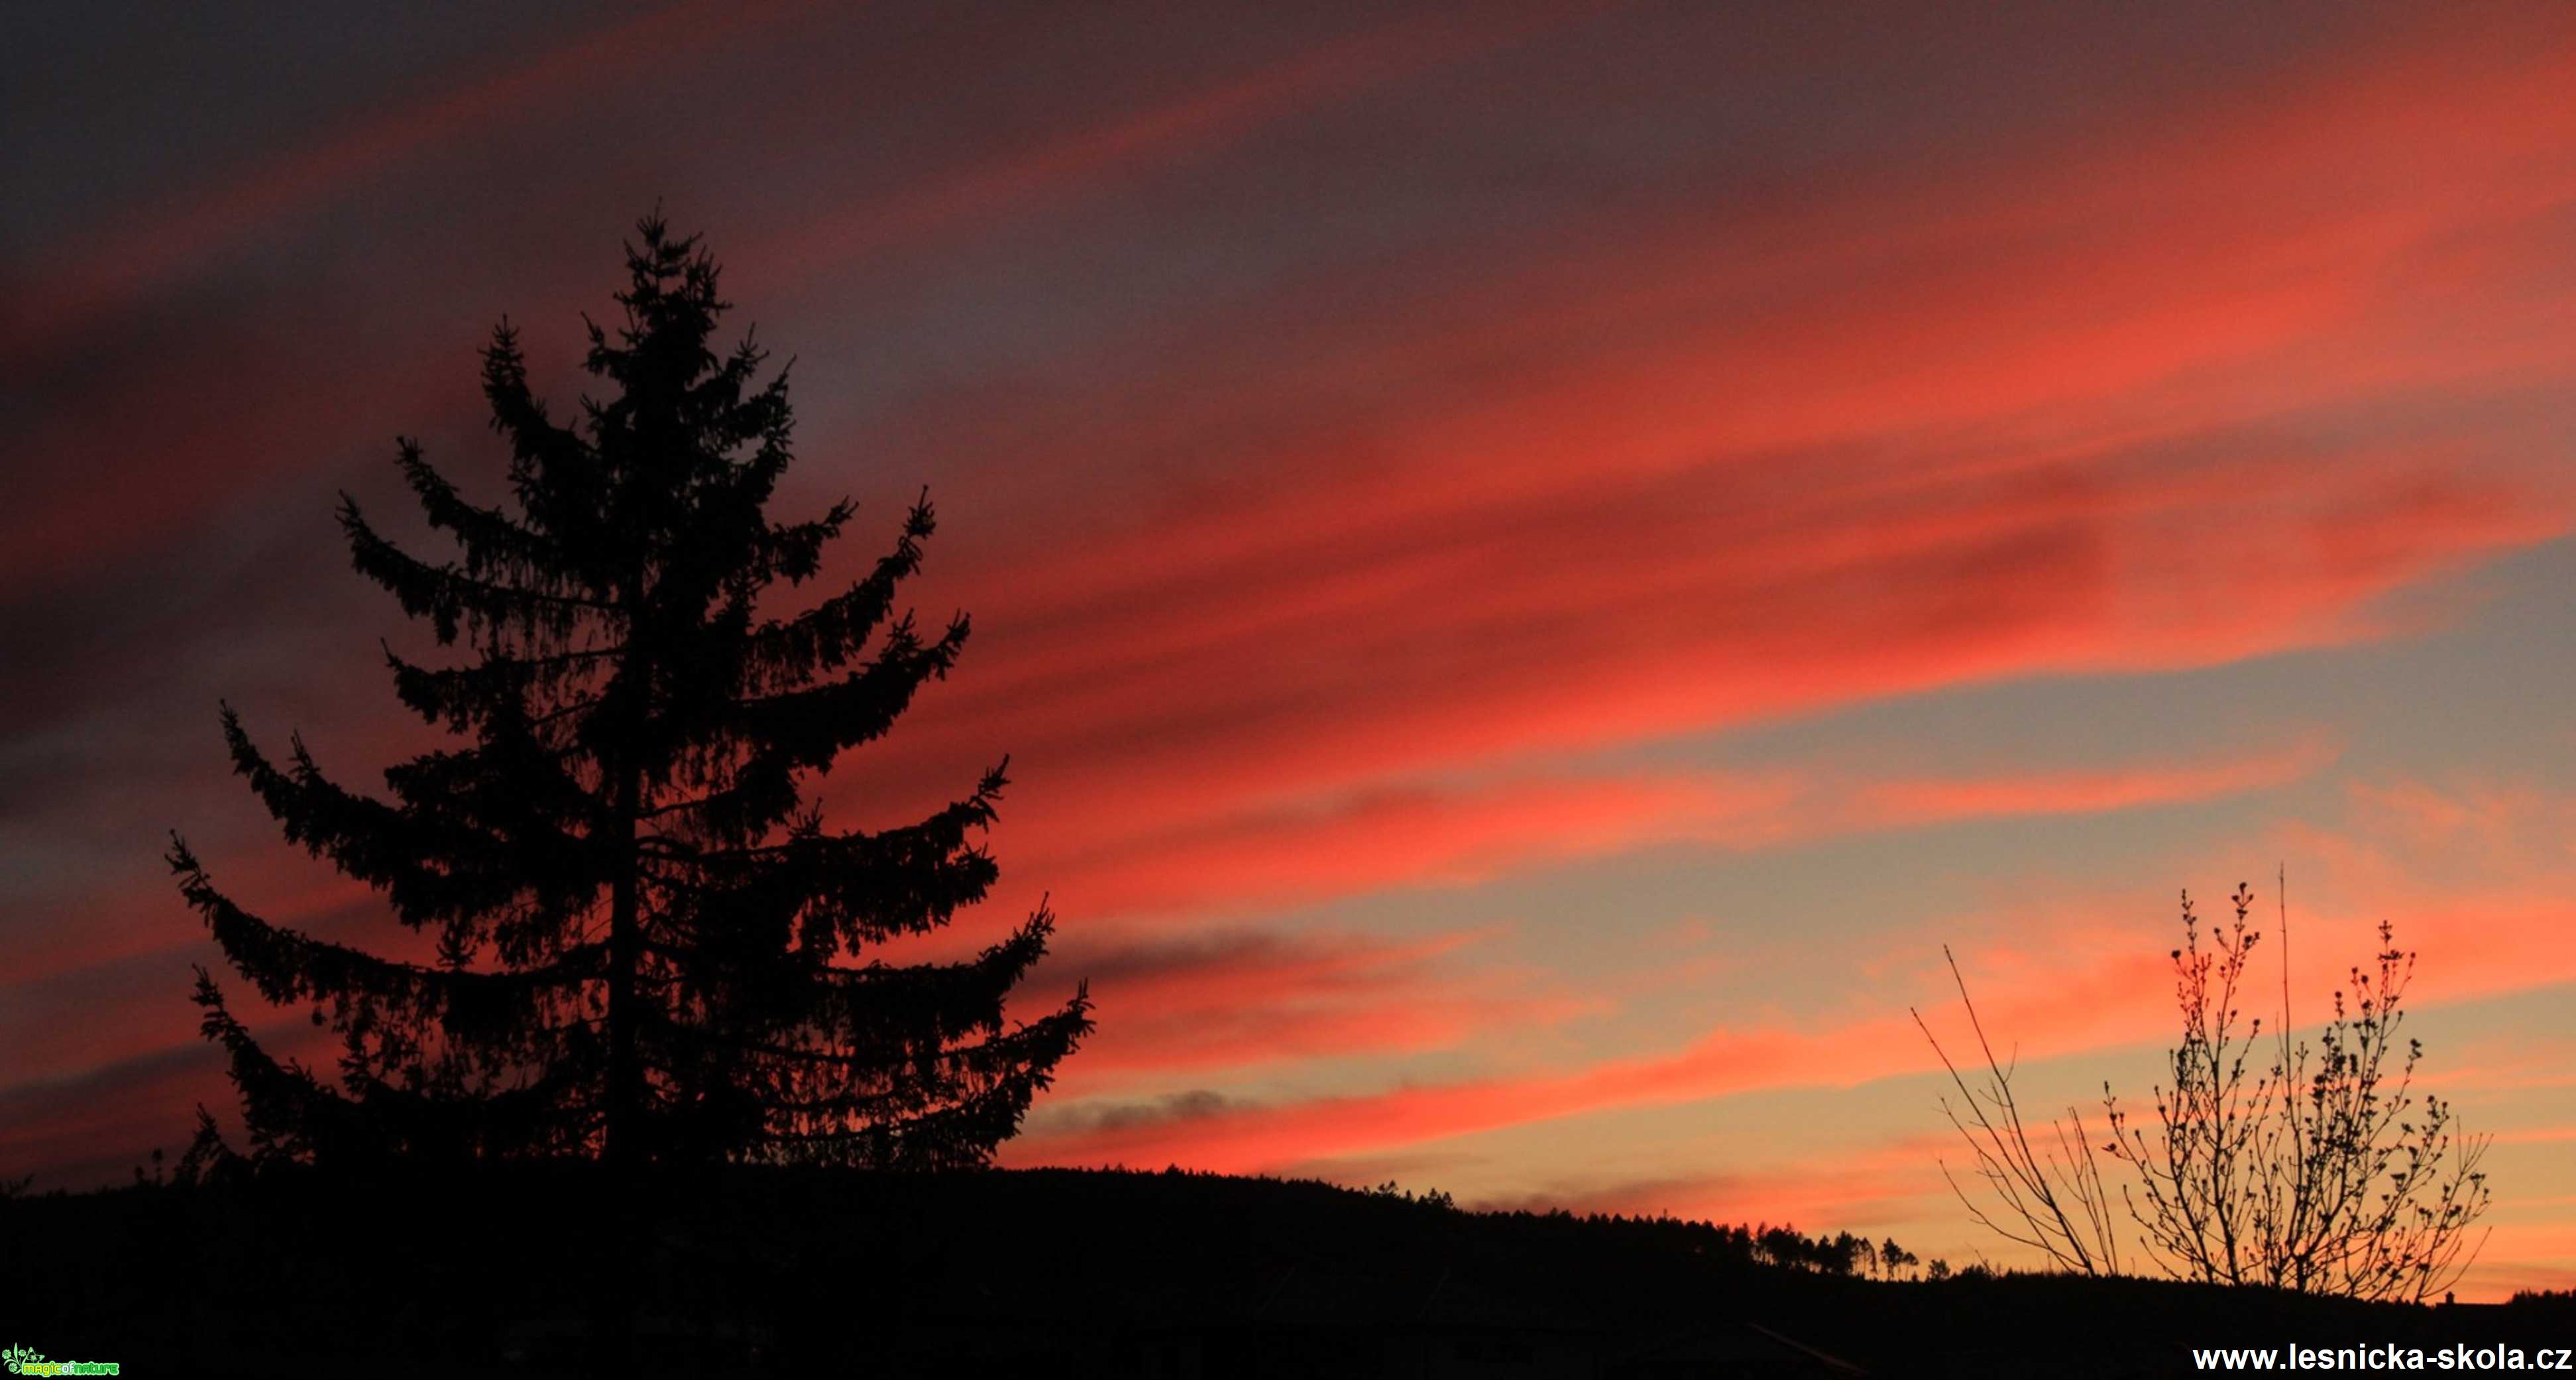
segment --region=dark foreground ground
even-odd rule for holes
[[[2576,1345],[2576,1309],[2562,1303],[2430,1308],[2375,1307],[2174,1285],[2019,1276],[1902,1284],[1838,1277],[1766,1263],[1740,1233],[1685,1223],[1488,1214],[1315,1184],[1193,1175],[1027,1171],[928,1177],[760,1169],[652,1186],[655,1215],[626,1214],[594,1170],[567,1167],[437,1176],[281,1176],[218,1187],[157,1186],[0,1202],[0,1347],[29,1346],[50,1359],[117,1361],[124,1376],[739,1375],[907,1377],[1490,1377],[1637,1380],[1729,1376],[2075,1376],[2192,1374],[2190,1347],[2517,1345],[2529,1351]],[[633,1301],[634,1350],[614,1350],[624,1322],[608,1298]]]

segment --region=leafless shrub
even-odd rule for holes
[[[1974,1153],[1985,1203],[1950,1179],[1974,1219],[2009,1240],[2041,1250],[2061,1269],[2090,1274],[2120,1273],[2120,1236],[2103,1185],[2100,1156],[2131,1171],[2120,1201],[2148,1258],[2169,1277],[2379,1300],[2425,1301],[2454,1285],[2485,1240],[2475,1225],[2492,1204],[2481,1162],[2492,1139],[2461,1133],[2451,1104],[2413,1087],[2423,1045],[2398,1036],[2416,955],[2397,949],[2385,921],[2371,966],[2354,966],[2315,1045],[2292,1041],[2285,951],[2281,1010],[2268,1068],[2258,1063],[2264,1020],[2243,1016],[2250,956],[2262,936],[2248,925],[2255,894],[2239,885],[2232,922],[2204,930],[2186,891],[2182,899],[2183,945],[2171,951],[2183,1039],[2167,1055],[2170,1085],[2155,1088],[2153,1125],[2132,1117],[2106,1082],[2103,1103],[2110,1138],[2096,1148],[2073,1107],[2034,1140],[2011,1090],[2012,1067],[1994,1055],[1954,959],[1949,963],[1987,1068],[1981,1084],[1971,1086],[1916,1013],[1960,1096],[1943,1109]]]

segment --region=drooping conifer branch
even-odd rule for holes
[[[890,614],[899,584],[918,570],[922,557],[921,543],[935,532],[935,515],[925,497],[913,506],[894,550],[878,561],[874,569],[846,591],[793,618],[765,625],[753,632],[743,660],[748,674],[744,692],[756,694],[802,683],[814,676],[838,671],[857,656]]]
[[[531,698],[545,695],[559,711],[580,712],[585,703],[560,695],[566,686],[592,675],[623,652],[623,645],[612,645],[540,656],[489,657],[478,664],[443,668],[424,667],[402,658],[388,646],[384,650],[387,665],[394,675],[397,698],[431,724],[444,723],[451,732],[463,733],[508,711],[524,715]]]
[[[287,838],[386,893],[402,921],[414,927],[501,912],[523,897],[545,912],[568,913],[586,905],[602,883],[582,838],[562,832],[559,817],[531,807],[579,801],[580,792],[558,776],[550,781],[525,768],[500,773],[471,755],[430,755],[387,774],[398,790],[427,804],[398,807],[341,789],[324,777],[298,739],[292,767],[281,771],[260,753],[227,706],[223,724],[237,773],[245,777],[282,826]]]
[[[416,440],[399,437],[397,462],[432,528],[452,533],[463,556],[461,570],[470,577],[558,598],[580,594],[597,598],[604,593],[587,572],[566,567],[560,547],[499,510],[470,504],[462,499],[452,484],[426,461]]]
[[[920,686],[931,679],[944,679],[961,654],[970,632],[970,620],[961,612],[934,642],[923,643],[906,614],[886,632],[883,649],[862,670],[840,679],[740,701],[735,710],[734,730],[800,769],[826,770],[842,751],[879,739],[908,707]]]
[[[354,568],[392,592],[406,615],[429,618],[441,645],[453,644],[463,631],[516,636],[530,641],[563,639],[580,626],[585,616],[614,617],[619,612],[613,604],[586,597],[552,594],[473,577],[452,564],[435,566],[412,557],[371,529],[353,499],[344,497],[339,517],[350,544]]]
[[[199,912],[224,955],[274,1004],[332,1001],[368,1010],[370,1021],[436,1022],[458,1039],[492,1040],[545,1025],[564,993],[598,976],[602,954],[597,943],[569,947],[550,962],[499,972],[470,971],[459,967],[427,967],[383,959],[354,948],[323,942],[249,914],[220,892],[185,843],[175,839],[167,861],[179,877],[182,896]]]

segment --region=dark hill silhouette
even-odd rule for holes
[[[1049,1170],[914,1174],[809,1168],[729,1167],[659,1184],[667,1211],[637,1269],[644,1374],[1088,1377],[1911,1375],[2162,1375],[2189,1372],[2188,1346],[2374,1343],[2563,1345],[2576,1336],[2576,1305],[2418,1308],[2144,1281],[2020,1275],[1897,1284],[1770,1264],[1752,1232],[1670,1220],[1470,1212],[1429,1201],[1302,1182],[1184,1174]],[[14,1339],[56,1357],[120,1361],[129,1375],[580,1375],[591,1279],[612,1273],[580,1234],[609,1185],[598,1165],[524,1164],[358,1176],[293,1167],[214,1185],[160,1185],[0,1202],[0,1285]]]

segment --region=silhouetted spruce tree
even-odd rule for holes
[[[893,550],[846,590],[793,617],[764,615],[763,593],[808,579],[853,513],[846,501],[812,522],[773,524],[764,511],[791,455],[786,372],[757,383],[764,354],[747,339],[721,360],[709,345],[721,312],[716,263],[653,216],[628,251],[621,329],[590,328],[586,368],[612,389],[565,426],[531,393],[518,338],[505,320],[483,355],[492,424],[511,443],[511,509],[472,505],[404,439],[397,462],[431,525],[454,538],[461,560],[426,562],[379,535],[345,494],[339,516],[357,567],[469,660],[432,668],[386,653],[399,699],[466,741],[387,770],[388,798],[352,793],[326,778],[298,739],[287,762],[262,755],[228,705],[222,719],[234,763],[293,841],[384,893],[401,924],[437,935],[435,964],[396,962],[267,923],[233,904],[176,837],[168,860],[229,961],[272,1003],[307,1003],[343,1037],[337,1085],[262,1051],[202,968],[195,989],[206,1035],[226,1048],[254,1153],[295,1158],[594,1156],[620,1163],[757,1160],[938,1168],[984,1162],[1090,1027],[1086,995],[1032,1023],[1005,1026],[1004,997],[1045,948],[1053,921],[1044,908],[971,962],[903,966],[871,960],[874,946],[935,930],[985,895],[997,869],[978,839],[1005,781],[997,766],[967,796],[917,824],[877,833],[831,831],[799,791],[804,778],[885,733],[925,681],[946,676],[969,635],[964,615],[928,637],[894,603],[934,527],[927,501],[915,505]]]

